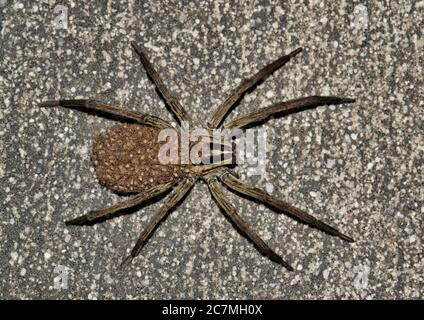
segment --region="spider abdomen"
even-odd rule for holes
[[[152,127],[135,124],[119,124],[109,128],[104,132],[98,135],[93,139],[92,152],[92,161],[98,178],[101,184],[115,191],[123,193],[137,193],[154,186],[173,181],[179,177],[187,174],[187,168],[181,165],[161,164],[158,158],[160,145],[157,141],[160,130],[159,128]]]

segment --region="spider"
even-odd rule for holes
[[[208,164],[161,164],[158,160],[158,135],[161,130],[167,128],[174,128],[169,122],[157,117],[132,111],[89,99],[51,100],[41,103],[40,107],[65,107],[116,119],[121,121],[93,139],[91,159],[99,182],[114,191],[129,195],[125,200],[109,206],[91,211],[86,214],[65,222],[68,225],[91,225],[122,214],[126,210],[155,199],[157,196],[168,194],[163,204],[155,213],[142,232],[131,252],[122,262],[121,266],[127,265],[138,255],[158,226],[170,212],[188,193],[198,180],[202,180],[206,183],[213,198],[226,216],[243,236],[248,238],[264,256],[293,272],[292,266],[266,244],[259,236],[239,215],[222,190],[222,186],[239,195],[264,204],[277,212],[286,214],[298,221],[349,242],[354,240],[306,212],[260,189],[243,182],[232,170],[231,163],[227,161]],[[323,105],[349,103],[354,103],[355,99],[330,96],[312,96],[276,103],[221,124],[230,111],[246,93],[302,51],[301,47],[268,64],[233,90],[222,104],[217,107],[208,120],[208,130],[219,128],[233,129],[237,128],[242,129],[264,122],[273,116],[284,115]],[[132,45],[149,77],[153,82],[158,92],[178,122],[177,132],[181,133],[186,124],[191,124],[191,117],[175,97],[168,89],[142,49],[132,41]]]

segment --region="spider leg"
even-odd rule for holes
[[[311,215],[269,194],[262,190],[249,185],[238,179],[228,172],[225,172],[217,175],[222,182],[232,190],[248,197],[253,198],[278,210],[297,220],[307,224],[331,235],[336,236],[348,242],[354,242],[353,239],[343,234],[336,229],[317,219]]]
[[[185,178],[177,187],[167,198],[164,203],[149,222],[147,226],[140,235],[138,239],[136,244],[127,258],[125,258],[121,264],[121,267],[128,265],[140,252],[157,227],[160,223],[174,206],[183,198],[194,184],[195,180],[192,178]]]
[[[134,207],[140,204],[145,201],[155,197],[165,192],[171,188],[176,182],[171,182],[169,183],[155,186],[145,191],[134,196],[132,196],[125,200],[104,208],[93,210],[86,214],[65,222],[66,225],[89,225],[97,223],[113,217],[118,213],[123,210]]]
[[[161,78],[153,66],[149,61],[146,54],[144,52],[136,43],[132,42],[130,43],[139,57],[141,62],[147,73],[153,81],[158,91],[165,101],[165,102],[170,108],[173,113],[179,121],[182,126],[184,123],[191,124],[191,118],[183,107],[175,97],[168,89],[163,82]]]
[[[298,48],[287,55],[283,56],[272,62],[264,67],[250,78],[244,80],[238,87],[234,89],[230,95],[213,113],[208,120],[208,125],[212,128],[217,128],[226,116],[229,111],[246,92],[260,82],[270,75],[289,61],[293,57],[302,51],[302,48]]]
[[[313,108],[324,105],[335,104],[351,103],[355,102],[355,99],[330,96],[311,96],[277,103],[267,107],[261,108],[258,110],[236,118],[225,123],[223,128],[230,129],[241,128],[251,124],[261,122],[267,119],[273,115],[281,113],[286,114]]]
[[[216,169],[226,166],[234,164],[231,158],[230,159],[226,159],[219,161],[214,162],[209,164],[203,164],[195,167],[195,169],[198,173],[199,174],[204,175],[208,172],[218,170]]]
[[[221,189],[215,176],[203,176],[208,186],[213,197],[231,220],[237,227],[242,234],[252,241],[261,253],[269,258],[273,261],[279,263],[290,271],[293,271],[293,268],[286,262],[265,243],[259,236],[256,232],[252,230],[248,224],[238,215],[236,210],[228,200],[225,196]]]
[[[83,111],[104,113],[110,115],[126,120],[134,121],[138,123],[161,128],[172,128],[171,124],[166,121],[161,119],[161,118],[145,114],[143,114],[133,111],[102,103],[98,101],[87,99],[76,99],[74,100],[52,100],[46,101],[40,104],[40,107],[55,107],[59,106],[67,108],[75,109]]]

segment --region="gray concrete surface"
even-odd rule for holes
[[[423,54],[424,1],[270,1],[65,1],[68,19],[61,20],[56,1],[22,1],[0,0],[0,146],[1,211],[0,224],[0,298],[86,298],[90,299],[119,298],[150,299],[155,298],[283,298],[287,299],[358,298],[423,298],[424,288],[423,232],[424,198],[423,174],[424,164]],[[358,98],[353,105],[323,107],[272,120],[260,127],[267,130],[270,147],[265,176],[250,176],[241,168],[242,178],[261,187],[330,223],[355,239],[355,244],[348,244],[271,211],[264,206],[231,196],[241,215],[252,224],[262,237],[297,270],[291,273],[260,255],[256,249],[230,225],[217,208],[203,183],[199,183],[185,200],[159,228],[139,256],[127,270],[119,271],[118,266],[159,204],[146,207],[135,214],[121,217],[90,227],[65,227],[64,220],[117,201],[119,197],[98,184],[89,158],[91,136],[111,125],[109,120],[65,109],[42,110],[37,106],[43,99],[87,97],[172,119],[129,45],[132,40],[144,46],[166,83],[189,111],[197,124],[203,124],[212,111],[240,81],[265,64],[299,46],[304,47],[304,52],[245,97],[232,115],[239,115],[281,100],[316,94],[332,94]]]

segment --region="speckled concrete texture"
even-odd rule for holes
[[[424,208],[424,118],[423,95],[424,1],[272,1],[74,1],[22,1],[0,0],[0,180],[0,298],[107,298],[261,298],[310,299],[333,298],[424,298],[423,224]],[[91,136],[113,124],[110,120],[66,109],[40,109],[37,104],[47,99],[88,97],[173,120],[129,45],[133,40],[144,47],[165,82],[191,114],[196,124],[202,125],[214,109],[237,84],[270,61],[300,46],[305,50],[243,99],[230,118],[278,101],[310,95],[338,95],[358,98],[356,104],[322,107],[269,121],[260,127],[267,130],[269,148],[265,175],[249,175],[240,167],[240,177],[312,213],[354,238],[357,242],[348,244],[271,211],[264,206],[228,194],[240,213],[276,251],[295,267],[293,273],[265,258],[225,220],[203,183],[198,183],[187,198],[162,224],[130,267],[122,271],[117,268],[160,203],[141,208],[137,213],[87,227],[66,227],[64,221],[86,212],[118,201],[119,197],[98,184],[90,160]]]

